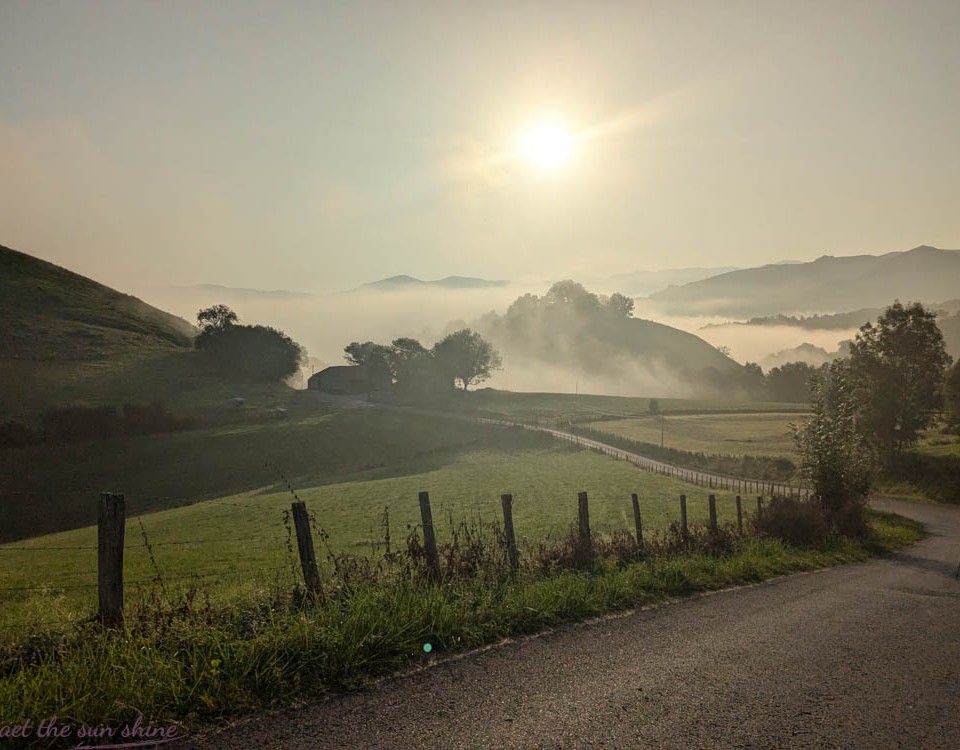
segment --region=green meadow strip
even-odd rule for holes
[[[337,582],[328,581],[325,599],[309,602],[300,592],[268,587],[227,604],[205,600],[203,594],[183,599],[177,606],[143,605],[128,615],[124,629],[106,633],[90,622],[64,631],[38,629],[0,647],[0,726],[57,715],[62,722],[115,725],[142,717],[157,722],[181,722],[190,728],[298,698],[357,688],[371,679],[423,661],[426,647],[434,654],[448,654],[601,614],[702,591],[760,581],[774,576],[860,560],[916,541],[923,533],[916,523],[888,514],[870,513],[871,535],[867,540],[840,539],[807,550],[766,539],[738,539],[725,553],[690,552],[660,555],[628,562],[613,556],[596,560],[583,570],[525,565],[513,576],[482,569],[475,575],[435,585],[425,582],[413,566],[363,576],[361,567]]]

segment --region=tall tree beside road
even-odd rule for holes
[[[960,430],[960,361],[957,361],[947,373],[944,386],[945,410],[948,424],[951,429],[956,430]]]
[[[858,409],[850,362],[846,360],[837,360],[820,372],[812,381],[811,416],[794,432],[801,460],[801,471],[812,487],[814,494],[835,521],[841,514],[850,511],[859,516],[871,485],[874,463],[872,452],[864,444],[856,422]]]
[[[858,423],[860,430],[882,455],[890,455],[915,442],[920,432],[934,422],[943,406],[944,373],[950,363],[941,332],[936,323],[936,314],[927,310],[918,302],[905,307],[898,300],[877,319],[877,324],[867,323],[860,330],[851,346],[849,365],[853,394],[858,406]]]

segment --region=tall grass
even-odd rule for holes
[[[419,536],[412,532],[400,550],[381,545],[376,556],[360,557],[328,551],[323,592],[318,598],[265,577],[238,599],[214,601],[199,588],[169,598],[158,591],[129,610],[122,630],[105,632],[92,620],[64,629],[40,629],[0,647],[0,725],[56,714],[63,721],[92,724],[128,722],[141,715],[157,722],[181,721],[191,728],[221,717],[333,690],[352,689],[371,679],[425,659],[424,644],[442,655],[595,615],[663,600],[675,596],[868,557],[873,552],[909,543],[920,536],[917,525],[894,516],[872,515],[872,536],[866,540],[831,539],[813,548],[796,548],[772,539],[738,537],[728,525],[715,534],[696,526],[686,536],[675,526],[655,535],[641,551],[627,535],[597,535],[593,556],[579,554],[575,535],[551,545],[543,543],[523,548],[521,568],[512,572],[496,524],[459,523],[440,550],[445,575],[440,585],[429,582],[423,569]]]

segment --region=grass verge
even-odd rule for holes
[[[511,575],[495,542],[465,536],[444,552],[449,578],[441,585],[429,584],[421,575],[415,538],[406,555],[385,562],[342,556],[335,561],[336,576],[326,582],[324,599],[314,601],[264,579],[258,591],[232,603],[211,603],[200,590],[172,602],[155,601],[128,613],[124,630],[107,634],[90,622],[66,631],[36,631],[22,641],[0,647],[0,726],[57,715],[61,724],[113,725],[142,719],[165,724],[180,722],[192,730],[223,718],[303,697],[350,689],[423,658],[424,644],[431,644],[435,654],[455,652],[607,612],[644,605],[695,592],[764,580],[773,576],[861,560],[914,542],[923,534],[918,524],[890,514],[870,513],[871,535],[865,540],[838,539],[806,550],[768,539],[738,538],[726,530],[723,544],[677,545],[675,530],[652,540],[647,559],[631,559],[623,538],[596,541],[605,556],[566,568],[551,550],[527,548],[521,570]]]

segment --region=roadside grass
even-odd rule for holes
[[[667,415],[662,418],[663,446],[690,452],[737,456],[747,455],[789,458],[796,461],[797,452],[790,425],[800,423],[803,413],[768,412],[747,414],[699,414]],[[641,442],[659,445],[661,441],[661,416],[650,415],[626,419],[592,422],[582,425],[588,428]]]
[[[429,491],[439,539],[449,541],[460,522],[491,523],[501,518],[500,494],[508,492],[514,495],[514,521],[519,541],[530,545],[563,539],[577,516],[577,492],[588,491],[592,527],[599,532],[633,529],[630,493],[639,494],[645,530],[662,530],[679,518],[679,495],[686,494],[690,523],[708,520],[707,491],[670,477],[639,471],[632,465],[525,430],[462,424],[454,420],[417,420],[426,430],[419,436],[408,416],[365,412],[345,422],[356,430],[389,429],[394,452],[385,465],[363,467],[363,454],[337,473],[336,446],[329,446],[297,463],[288,454],[279,463],[315,519],[318,555],[326,552],[365,555],[382,552],[385,507],[395,549],[420,522],[418,492]],[[188,589],[200,575],[207,592],[217,600],[229,600],[256,588],[247,572],[265,572],[288,587],[300,579],[299,564],[291,547],[289,522],[283,522],[293,497],[258,455],[235,455],[237,473],[252,472],[248,480],[264,486],[233,495],[128,518],[126,528],[125,574],[130,602],[144,600],[158,577],[171,597]],[[0,546],[0,640],[16,639],[16,634],[50,620],[75,620],[88,615],[95,603],[96,527],[88,526]],[[715,491],[720,523],[736,520],[734,494]],[[183,487],[202,480],[181,466],[174,479]],[[131,492],[132,517],[144,506],[143,498]],[[197,470],[216,463],[208,450]],[[317,471],[310,459],[327,462],[328,471]],[[93,509],[96,493],[91,490],[83,500]],[[107,486],[120,490],[125,486],[120,480]],[[745,498],[746,513],[756,506]],[[151,548],[145,547],[141,524]]]
[[[912,543],[922,534],[915,523],[895,516],[871,513],[872,536],[868,541],[836,540],[813,549],[797,549],[769,539],[731,539],[727,552],[711,554],[701,550],[659,554],[634,562],[615,557],[601,559],[581,569],[552,569],[543,575],[527,564],[512,576],[494,561],[471,577],[452,578],[439,585],[427,583],[410,562],[389,565],[374,574],[345,575],[327,589],[328,597],[313,601],[263,578],[257,591],[245,598],[223,603],[205,601],[203,594],[188,596],[173,607],[149,602],[129,613],[123,631],[107,634],[91,623],[64,630],[34,630],[26,639],[0,648],[0,725],[57,715],[62,723],[117,724],[139,717],[165,724],[178,720],[193,730],[237,714],[329,692],[357,688],[372,678],[433,658],[423,655],[427,642],[441,656],[608,612],[664,601],[671,597],[759,581],[778,575],[867,559],[872,554]]]

